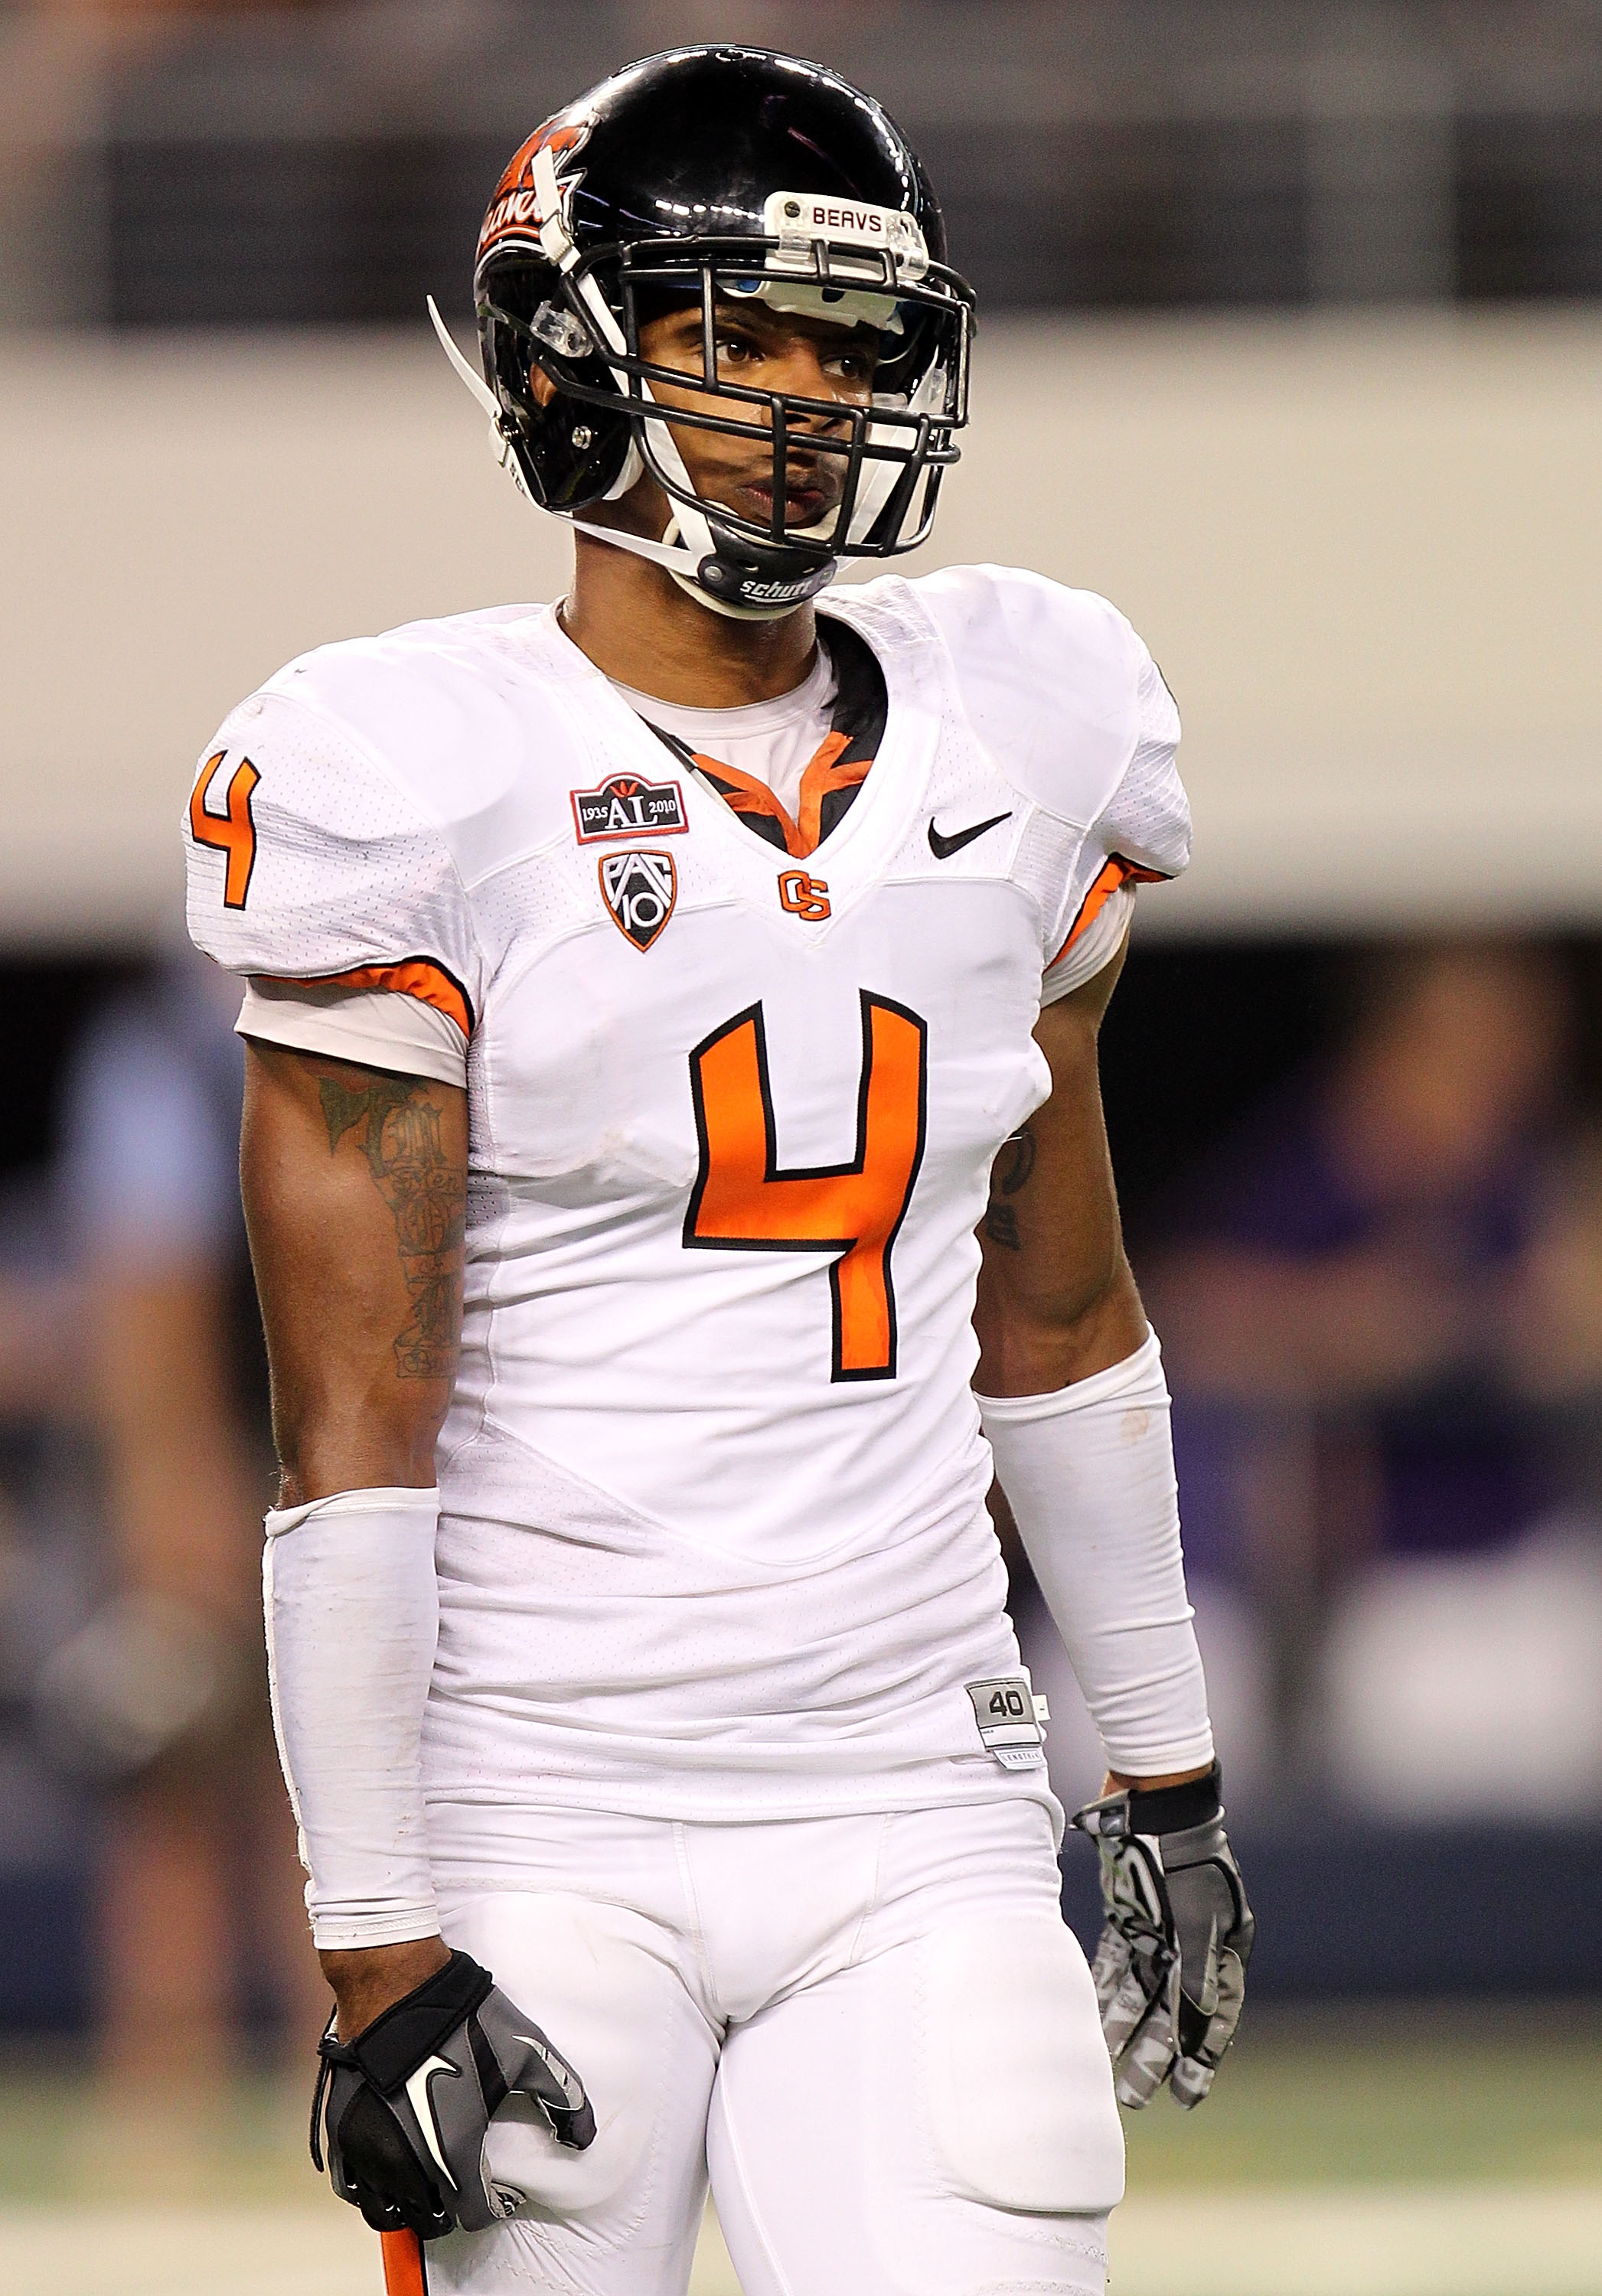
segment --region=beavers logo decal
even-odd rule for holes
[[[654,784],[634,774],[612,775],[596,789],[571,791],[577,838],[580,844],[644,834],[685,833],[686,830],[680,785],[675,781]]]
[[[581,172],[567,172],[567,163],[588,139],[593,122],[587,117],[559,114],[544,123],[514,155],[500,179],[481,227],[477,253],[479,263],[503,239],[524,237],[538,231],[541,220],[533,174],[534,157],[544,148],[551,152],[558,179],[563,224],[570,224],[571,199],[581,178]]]
[[[667,924],[677,901],[676,864],[670,854],[628,849],[600,857],[598,870],[601,889],[612,917],[627,939],[642,952],[649,948]]]

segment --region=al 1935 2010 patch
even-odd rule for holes
[[[683,833],[687,830],[680,785],[676,780],[655,784],[635,774],[612,775],[597,788],[571,791],[578,840],[581,844],[625,837]]]

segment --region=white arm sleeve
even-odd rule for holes
[[[267,1515],[264,1589],[270,1687],[278,1747],[298,1830],[315,1944],[320,1948],[365,1948],[431,1937],[440,1929],[428,1859],[420,1768],[421,1728],[438,1636],[438,1594],[434,1559],[439,1490],[395,1488],[354,1490]]]
[[[1171,1406],[1155,1334],[1120,1365],[1047,1396],[977,1399],[997,1469],[1035,1575],[1063,1638],[1113,1769],[1131,1776],[1153,1776],[1197,1767],[1214,1759],[1204,1681],[1186,1590],[1171,1431]]]

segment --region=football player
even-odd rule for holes
[[[266,1599],[277,1730],[334,1999],[313,2126],[337,2189],[387,2234],[395,2286],[653,2296],[686,2286],[708,2179],[747,2296],[1100,2291],[1124,2161],[1115,2098],[1201,2097],[1236,2022],[1253,1928],[1228,1845],[1183,1574],[1164,1381],[1122,1250],[1098,1097],[1096,1046],[1139,882],[1174,875],[1188,851],[1173,704],[1141,640],[1105,601],[995,566],[824,592],[843,564],[895,557],[925,536],[965,416],[972,307],[918,158],[875,102],[812,63],[720,46],[636,63],[544,124],[510,163],[482,227],[474,292],[495,450],[577,542],[567,598],[426,622],[305,656],[238,708],[206,750],[187,815],[192,931],[245,985],[244,1193],[271,1355],[283,1491],[267,1523]],[[1108,1749],[1107,1790],[1077,1821],[1099,1839],[1109,1918],[1093,1978],[1059,1911],[1057,1808],[984,1501],[998,1473]]]

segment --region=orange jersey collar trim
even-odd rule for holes
[[[808,858],[823,840],[822,808],[828,794],[860,784],[871,767],[871,758],[840,763],[842,753],[850,744],[850,736],[838,730],[828,734],[802,773],[797,817],[793,817],[766,783],[710,756],[694,752],[694,763],[735,812],[774,821],[781,831],[786,853],[793,859]]]

